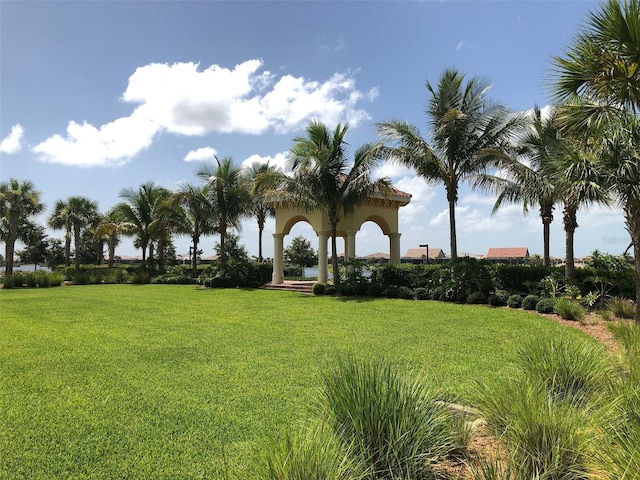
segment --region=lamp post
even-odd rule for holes
[[[426,264],[429,264],[429,245],[427,244],[422,244],[418,246],[421,247],[425,247],[426,249]]]

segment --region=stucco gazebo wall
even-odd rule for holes
[[[390,263],[395,264],[400,263],[400,234],[398,230],[398,211],[400,207],[409,203],[411,195],[400,192],[389,199],[374,196],[365,200],[362,204],[358,206],[353,214],[343,216],[337,227],[337,236],[345,239],[345,258],[356,258],[356,234],[365,222],[372,221],[380,227],[384,235],[389,236],[390,248]],[[295,205],[287,204],[276,204],[275,209],[274,255],[272,283],[277,284],[283,283],[284,279],[283,265],[284,237],[290,233],[292,227],[301,220],[310,224],[318,237],[319,242],[318,253],[319,268],[318,277],[319,282],[326,282],[328,276],[327,271],[328,255],[327,242],[331,236],[331,229],[328,216],[320,210],[306,212]]]

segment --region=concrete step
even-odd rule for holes
[[[264,289],[271,290],[276,290],[293,291],[311,294],[313,285],[316,282],[304,282],[286,281],[281,284],[277,284],[267,283],[260,288]]]

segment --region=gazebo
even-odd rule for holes
[[[389,236],[389,264],[400,264],[400,235],[398,225],[398,214],[399,208],[408,204],[411,198],[411,194],[400,191],[394,188],[392,194],[386,197],[382,194],[374,194],[368,197],[355,209],[354,213],[343,216],[337,227],[337,236],[344,238],[345,248],[345,259],[351,259],[356,258],[356,234],[365,222],[372,221],[380,227],[384,235]],[[328,277],[328,252],[327,243],[331,236],[331,229],[327,214],[319,209],[311,212],[302,209],[294,203],[279,202],[274,205],[275,213],[274,254],[272,284],[282,284],[284,280],[283,266],[284,248],[284,237],[289,234],[293,226],[299,222],[304,221],[310,224],[318,237],[319,244],[318,251],[318,281],[326,284]]]

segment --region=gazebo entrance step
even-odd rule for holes
[[[313,285],[318,282],[314,281],[284,281],[283,283],[279,284],[268,283],[262,286],[261,289],[273,290],[277,290],[294,291],[311,294]]]

